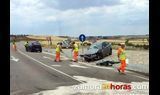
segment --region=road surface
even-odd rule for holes
[[[40,53],[26,52],[24,47],[24,43],[23,42],[19,42],[18,44],[17,42],[17,51],[14,51],[11,46],[10,51],[10,57],[11,55],[10,62],[10,94],[13,95],[26,95],[30,94],[41,95],[62,95],[61,90],[58,90],[69,87],[76,85],[86,84],[90,83],[90,81],[94,84],[95,81],[102,81],[116,83],[133,83],[131,84],[138,83],[144,83],[148,85],[149,80],[148,76],[146,76],[136,73],[128,71],[127,70],[126,75],[119,74],[115,68],[107,67],[101,67],[89,65],[88,63],[81,63],[83,62],[76,63],[69,61],[66,57],[62,57],[63,61],[61,62],[54,62],[54,55],[44,52]],[[72,92],[67,92],[66,90],[66,94],[63,93],[63,95],[67,95],[73,94],[74,95],[78,94],[81,95],[81,93],[86,93],[79,91],[79,92],[72,89],[74,91]],[[148,89],[146,94],[144,95],[149,95],[147,94],[149,90],[150,89]],[[94,94],[94,91],[89,92]],[[44,94],[48,92],[49,94]],[[58,91],[60,92],[56,92],[56,90]]]

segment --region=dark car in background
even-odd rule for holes
[[[88,62],[91,61],[98,59],[101,59],[107,56],[112,54],[112,48],[111,43],[105,42],[97,42],[91,45],[83,56],[86,62],[87,60]]]
[[[26,51],[29,52],[29,51],[32,52],[39,52],[37,51],[42,52],[42,48],[41,44],[37,41],[31,41],[33,42],[29,42],[28,45],[25,45]]]

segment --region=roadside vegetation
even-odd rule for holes
[[[128,50],[149,50],[149,40],[147,39],[127,39],[123,41],[125,43],[127,51]],[[116,49],[118,47],[118,43],[116,42],[111,42],[112,44],[113,49]]]
[[[96,41],[106,41],[112,44],[112,48],[115,49],[117,49],[119,43],[125,43],[126,45],[126,49],[129,50],[149,50],[149,38],[133,39],[122,39],[116,38],[118,39],[100,39]],[[42,47],[51,48],[55,48],[57,43],[68,39],[67,37],[49,36],[51,37],[51,40],[49,41],[45,38],[48,36],[38,36],[25,35],[21,36],[17,36],[16,39],[14,36],[12,40],[10,40],[10,42],[14,41],[18,42],[19,41],[39,41],[42,45]],[[93,43],[88,40],[86,40],[83,44],[83,46],[87,48],[88,47]],[[80,48],[82,47],[82,43],[77,39],[72,38],[72,41],[74,41],[78,44]]]

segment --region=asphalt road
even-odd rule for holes
[[[40,92],[41,91],[53,90],[57,89],[57,87],[65,86],[69,86],[81,84],[86,83],[86,81],[77,79],[75,76],[80,76],[98,79],[99,80],[104,80],[116,82],[130,83],[133,82],[148,82],[149,80],[148,76],[146,76],[136,73],[128,71],[127,70],[126,75],[119,74],[116,69],[109,67],[104,67],[92,66],[87,63],[75,63],[70,61],[66,58],[64,57],[62,62],[54,62],[54,55],[48,54],[44,52],[40,53],[28,52],[26,52],[22,42],[18,42],[17,45],[18,50],[16,51],[13,50],[11,46],[10,50],[10,54],[11,58],[10,63],[10,94],[13,95],[26,95]],[[59,95],[57,94],[49,94],[52,95]],[[38,95],[42,95],[44,94],[40,94]]]

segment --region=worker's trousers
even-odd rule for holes
[[[78,51],[74,51],[73,54],[73,61],[78,61]]]
[[[12,49],[16,51],[17,49],[16,45],[11,46],[14,48]]]
[[[125,72],[126,66],[126,60],[120,60],[121,66],[120,64],[119,70],[123,71],[121,72],[124,73]]]
[[[60,60],[60,52],[56,52],[56,57],[55,61],[59,62]]]

